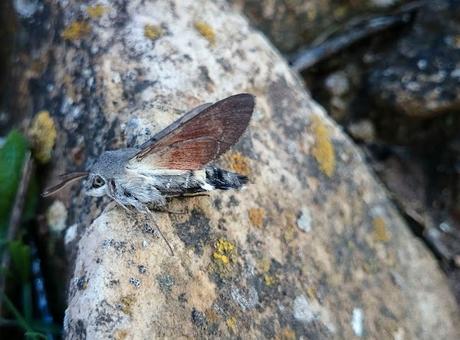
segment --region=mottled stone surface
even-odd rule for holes
[[[402,2],[401,0],[356,0],[352,1],[334,0],[233,0],[229,1],[243,11],[257,28],[264,32],[281,51],[289,53],[294,52],[312,43],[319,38],[323,38],[327,35],[335,32],[350,20],[371,14],[383,13]]]
[[[458,310],[435,260],[409,232],[383,191],[367,169],[356,149],[310,97],[279,55],[261,35],[249,28],[247,22],[223,1],[97,1],[103,7],[91,8],[97,2],[62,1],[47,6],[44,13],[61,18],[55,25],[49,61],[35,86],[34,108],[38,105],[52,113],[59,127],[58,144],[50,177],[89,163],[104,149],[139,144],[191,107],[239,92],[250,92],[257,96],[257,108],[249,129],[241,140],[220,162],[221,166],[247,173],[251,182],[245,190],[238,192],[213,192],[210,196],[173,200],[170,209],[187,210],[186,214],[155,213],[154,219],[127,213],[110,202],[84,197],[79,185],[60,193],[58,198],[68,209],[66,242],[69,254],[74,260],[73,276],[69,283],[68,302],[64,325],[67,339],[95,338],[144,339],[155,337],[298,338],[322,339],[354,337],[412,339],[458,339]],[[175,256],[170,256],[166,245],[157,235],[155,225],[159,225],[174,248]]]

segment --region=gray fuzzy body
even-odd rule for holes
[[[192,170],[156,169],[131,161],[139,151],[136,147],[111,151],[107,151],[102,154],[90,169],[88,178],[85,182],[86,193],[91,196],[100,196],[107,195],[125,208],[132,207],[141,212],[148,212],[149,206],[158,209],[165,206],[167,197],[191,195],[216,189],[223,189],[239,188],[248,181],[246,177],[212,166],[208,166],[200,170]],[[96,187],[96,179],[98,184],[104,183]]]

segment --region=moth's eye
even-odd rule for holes
[[[105,183],[104,179],[102,177],[98,176],[97,175],[94,179],[92,184],[93,188],[98,188],[102,187]]]

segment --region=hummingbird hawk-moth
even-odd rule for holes
[[[45,190],[43,196],[52,195],[74,181],[85,178],[84,187],[86,195],[98,197],[106,195],[126,209],[133,207],[141,213],[148,213],[150,208],[159,209],[164,208],[168,197],[195,195],[216,189],[240,189],[247,181],[247,177],[240,174],[228,171],[208,164],[215,160],[237,142],[247,127],[254,109],[254,95],[243,93],[228,97],[213,104],[209,103],[201,105],[188,112],[140,146],[103,152],[96,161],[87,171],[69,173],[60,177],[61,183]]]

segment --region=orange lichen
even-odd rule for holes
[[[151,24],[148,24],[144,26],[144,36],[152,41],[157,39],[162,35],[162,31],[160,26],[155,25]]]
[[[214,30],[210,25],[203,21],[196,21],[194,24],[194,28],[207,40],[209,41],[211,45],[214,45],[216,40],[216,35]]]
[[[65,29],[62,33],[62,37],[67,40],[77,40],[87,35],[91,32],[91,28],[88,22],[84,21],[75,21],[65,28]]]
[[[327,126],[324,124],[318,116],[312,116],[312,129],[315,139],[315,144],[313,148],[312,153],[318,164],[321,171],[331,178],[335,170],[335,165],[336,163],[334,147],[331,140]]]
[[[225,156],[226,159],[228,164],[229,168],[233,171],[246,176],[250,174],[250,170],[248,158],[244,156],[241,153],[237,152],[233,152],[235,153],[230,153]]]
[[[237,323],[237,321],[235,317],[230,317],[226,320],[226,324],[229,329],[231,332],[235,332]]]
[[[89,17],[93,18],[91,19],[96,19],[100,17],[107,11],[107,7],[100,4],[97,5],[88,7],[87,7],[86,11],[87,11]]]
[[[30,138],[34,154],[34,156],[40,163],[44,163],[48,162],[51,158],[53,147],[54,147],[57,135],[55,124],[48,111],[40,111],[36,115],[28,132],[29,138]]]
[[[380,242],[387,242],[389,241],[391,237],[387,229],[386,223],[384,218],[380,216],[374,218],[372,222],[373,224],[373,237],[375,241]]]
[[[296,339],[296,335],[294,331],[292,329],[288,328],[284,328],[281,332],[280,337],[281,340],[294,340]]]
[[[248,211],[248,216],[250,221],[252,225],[259,228],[263,226],[264,221],[265,217],[265,210],[262,208],[250,208]]]
[[[117,340],[123,340],[127,338],[128,334],[129,333],[125,330],[119,330],[121,329],[117,330],[116,330],[114,334],[114,339]]]

